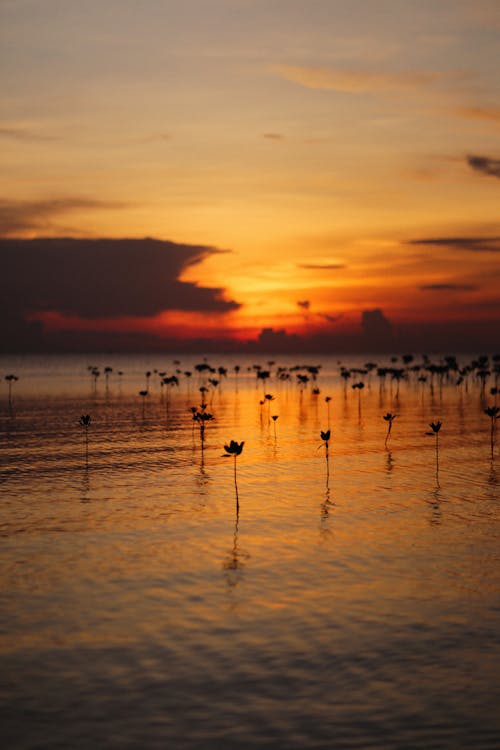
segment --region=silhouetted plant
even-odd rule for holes
[[[81,415],[79,419],[79,423],[85,430],[85,457],[86,467],[88,467],[88,430],[90,426],[91,422],[91,418],[89,414],[85,415]]]
[[[331,430],[329,429],[325,431],[320,431],[320,435],[323,442],[317,449],[321,448],[324,443],[325,446],[325,454],[327,470],[327,483],[328,485],[329,469],[329,443],[331,435]]]
[[[327,415],[328,427],[330,427],[330,406],[331,396],[326,396],[325,398],[325,402],[327,406]]]
[[[8,396],[9,408],[12,404],[12,387],[13,383],[17,382],[19,378],[15,375],[13,374],[9,374],[5,376],[5,379],[8,383]]]
[[[106,366],[104,369],[106,385],[106,391],[108,390],[109,386],[109,376],[110,374],[113,370],[113,368],[109,366]]]
[[[280,415],[272,415],[271,418],[273,420],[274,434],[275,440],[277,436],[276,429],[276,421],[278,420],[278,416]]]
[[[206,411],[207,405],[208,404],[202,403],[199,409],[195,409],[193,413],[193,420],[197,422],[199,426],[200,430],[200,438],[202,454],[204,451],[205,427],[208,422],[213,420],[214,416]]]
[[[489,416],[491,421],[490,439],[491,449],[491,456],[493,459],[494,451],[494,440],[495,436],[496,420],[500,418],[500,407],[496,406],[486,407],[484,410],[485,414]]]
[[[301,393],[307,384],[309,381],[309,377],[306,375],[298,373],[296,376],[299,385]]]
[[[142,390],[138,392],[141,397],[142,401],[142,417],[144,420],[145,414],[145,407],[146,399],[148,395],[148,390]]]
[[[236,496],[236,507],[237,513],[239,510],[239,501],[237,481],[237,457],[242,453],[244,442],[239,443],[231,439],[229,445],[225,444],[223,449],[227,452],[224,455],[225,458],[232,456],[234,457],[234,480]]]
[[[435,436],[435,442],[436,464],[436,477],[438,477],[439,469],[439,432],[442,425],[442,421],[432,422],[429,425],[432,431],[425,434],[431,436]]]
[[[390,434],[391,434],[392,424],[394,420],[398,415],[389,413],[383,416],[383,418],[387,423],[388,421],[388,427],[385,440],[385,446],[387,446],[387,444]]]

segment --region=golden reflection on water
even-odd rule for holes
[[[267,380],[264,392],[275,396],[261,407],[263,389],[244,367],[210,394],[209,409],[216,419],[207,425],[204,452],[189,409],[199,405],[198,377],[167,394],[152,382],[145,409],[136,394],[143,384],[136,361],[137,377],[108,383],[106,390],[65,368],[63,359],[57,372],[66,374],[52,388],[39,376],[39,392],[29,385],[29,371],[17,384],[15,403],[0,413],[3,578],[1,655],[9,686],[1,691],[10,711],[11,747],[51,746],[62,731],[62,746],[75,746],[78,731],[102,746],[98,705],[117,694],[116,711],[107,715],[108,729],[145,747],[220,747],[330,747],[336,737],[336,747],[489,747],[497,731],[495,665],[499,642],[498,452],[490,459],[489,424],[482,411],[483,399],[475,386],[459,390],[450,382],[439,389],[417,382],[380,385],[374,377],[361,393],[343,385],[335,360],[327,361],[317,383],[320,395],[289,382]],[[246,441],[237,465],[239,508],[236,503],[232,460],[222,460],[224,443]],[[72,709],[72,726],[43,720],[51,705],[64,714],[70,704],[85,705],[91,713]],[[425,435],[430,421],[442,419],[438,474],[433,440]],[[88,467],[78,417],[91,413]],[[399,414],[385,448],[387,410]],[[330,428],[328,462],[319,432]],[[32,721],[23,724],[19,706],[31,712]],[[132,712],[126,694],[135,696]],[[230,701],[237,693],[240,710]]]

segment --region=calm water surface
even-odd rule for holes
[[[314,396],[311,382],[301,391],[295,382],[257,381],[249,359],[211,357],[210,364],[230,367],[228,376],[205,396],[214,420],[207,425],[204,453],[188,407],[200,404],[200,376],[183,377],[169,395],[153,371],[190,370],[203,359],[183,357],[179,366],[171,357],[68,357],[0,359],[0,464],[2,581],[0,631],[2,748],[180,748],[184,749],[317,748],[496,748],[500,747],[499,690],[500,601],[499,596],[499,448],[491,454],[485,403],[494,403],[475,381],[457,388],[454,379],[434,388],[413,380],[380,388],[377,376],[365,377],[362,393],[343,384],[336,359],[302,360],[298,363],[323,364]],[[232,439],[246,442],[238,463],[239,515],[236,509],[232,459],[223,459],[223,445]],[[436,475],[434,438],[425,436],[430,421],[441,419],[439,471]],[[325,395],[330,395],[331,444],[328,472],[320,432],[329,426]],[[102,373],[95,387],[87,366],[114,367],[107,383]],[[388,449],[384,449],[386,411],[397,412]],[[85,436],[77,418],[90,413],[88,467],[85,458]],[[17,373],[10,407],[5,373]],[[276,399],[261,407],[264,390]],[[138,390],[149,389],[144,405]],[[242,365],[237,379],[232,367]]]

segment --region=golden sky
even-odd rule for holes
[[[302,332],[358,326],[363,310],[381,309],[394,326],[429,321],[490,321],[500,319],[500,4],[493,0],[193,0],[0,0],[0,76],[2,108],[0,118],[0,229],[4,237],[153,238],[222,249],[183,269],[181,280],[224,290],[224,299],[240,302],[239,309],[201,313],[166,309],[147,319],[129,317],[127,325],[169,331],[202,327],[246,337],[267,326]]]

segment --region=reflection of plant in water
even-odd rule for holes
[[[225,458],[232,456],[234,457],[234,480],[236,495],[236,504],[237,514],[239,511],[239,502],[237,482],[237,456],[241,455],[244,444],[243,440],[240,444],[232,439],[229,444],[224,444],[224,449],[226,452],[224,455]]]
[[[385,446],[387,446],[387,444],[390,434],[391,434],[392,424],[394,420],[398,415],[390,413],[388,413],[382,417],[387,423],[388,421],[388,429],[386,435],[385,442]]]
[[[496,420],[500,418],[500,407],[494,406],[490,407],[486,407],[484,410],[485,414],[490,417],[491,423],[490,437],[491,451],[491,456],[493,459],[494,451],[494,442],[496,426]]]
[[[85,453],[86,465],[88,468],[88,429],[91,423],[91,418],[88,414],[86,415],[81,415],[79,421],[80,426],[85,427]]]
[[[236,515],[233,536],[233,543],[232,548],[228,553],[222,565],[222,570],[226,572],[226,579],[229,586],[232,590],[238,584],[242,570],[245,568],[245,561],[251,556],[239,548],[239,515],[237,510]]]

